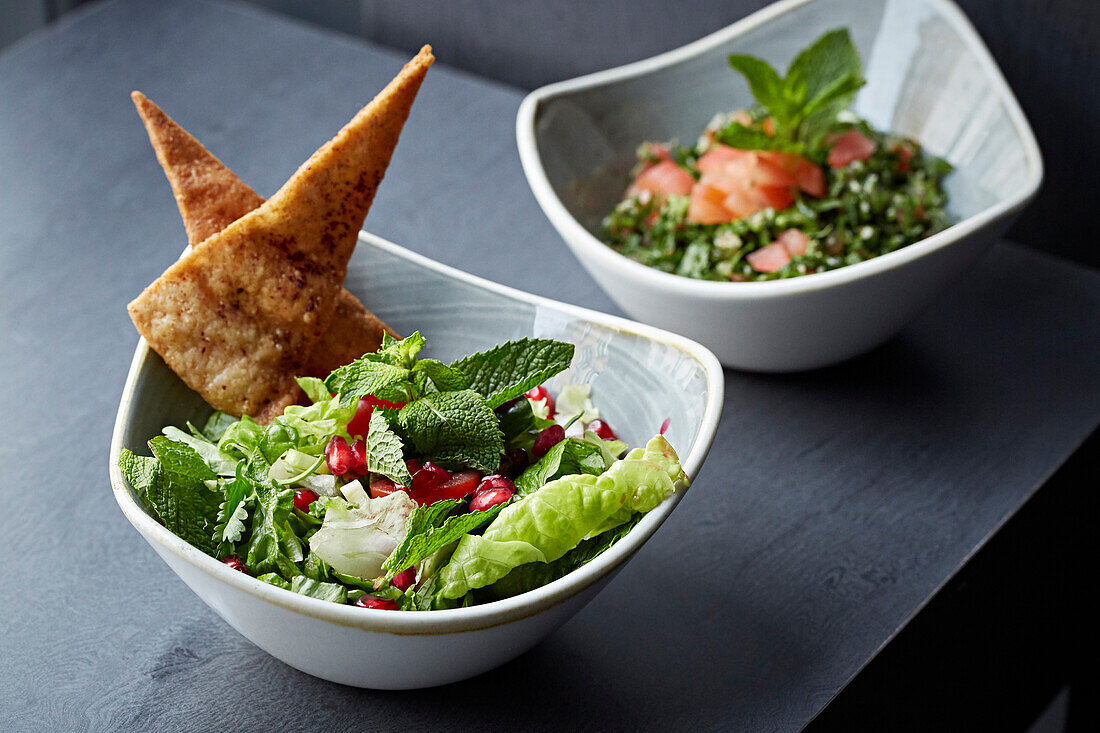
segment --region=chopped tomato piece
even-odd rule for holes
[[[750,265],[759,272],[769,273],[778,271],[790,261],[791,255],[784,243],[776,241],[747,255],[746,259]]]
[[[438,486],[428,491],[422,492],[415,491],[410,494],[417,503],[424,505],[447,499],[461,499],[472,493],[477,487],[481,479],[481,475],[477,470],[467,469],[453,474],[449,480]]]
[[[385,477],[382,477],[370,483],[370,494],[373,499],[378,499],[400,490],[407,490],[404,486],[400,486],[390,479]]]
[[[827,162],[834,169],[842,168],[857,160],[866,160],[873,154],[877,146],[875,142],[853,128],[836,138],[828,155]]]
[[[811,239],[805,233],[800,230],[792,228],[784,231],[776,238],[776,242],[782,244],[791,256],[800,256],[805,254]]]
[[[793,204],[798,188],[817,196],[824,194],[824,175],[812,162],[798,155],[771,151],[755,151],[743,150],[724,145],[715,145],[697,161],[701,177],[692,189],[688,218],[691,222],[702,224],[724,223],[749,216],[766,208],[782,210]]]
[[[687,196],[695,182],[692,175],[671,160],[664,160],[643,170],[634,180],[627,192],[627,197],[636,195],[644,191],[649,192],[658,202],[670,195]]]

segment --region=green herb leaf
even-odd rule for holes
[[[729,65],[744,76],[754,97],[775,116],[781,119],[789,118],[789,101],[786,95],[786,86],[775,69],[763,60],[752,56],[735,54],[728,57]]]
[[[489,407],[494,408],[520,395],[567,368],[571,362],[574,352],[573,344],[547,339],[524,339],[506,342],[487,351],[468,356],[455,362],[450,365],[465,375],[469,388],[486,397]]]
[[[464,390],[470,388],[462,372],[435,359],[424,359],[417,361],[413,371],[421,372],[426,375],[439,392]]]
[[[412,479],[404,460],[404,447],[400,437],[391,430],[386,420],[378,410],[371,413],[368,435],[366,439],[368,468],[373,472],[381,474],[401,485],[410,486]]]
[[[862,66],[858,51],[852,42],[847,29],[838,29],[826,33],[805,49],[793,60],[788,70],[784,84],[791,93],[798,92],[798,100],[800,104],[817,96],[823,90],[846,77],[861,78]]]
[[[573,438],[567,438],[554,446],[536,463],[526,469],[515,481],[516,495],[522,497],[534,492],[552,480],[567,475],[582,474],[600,475],[606,470],[607,466],[600,448],[587,441]]]
[[[238,418],[229,415],[220,411],[215,411],[207,420],[202,431],[203,435],[215,443],[219,442],[227,429],[234,424],[238,422]]]
[[[220,507],[217,522],[212,539],[218,546],[218,555],[230,554],[232,546],[240,540],[246,528],[245,523],[248,516],[248,500],[253,494],[252,484],[241,475],[243,464],[238,464],[235,479],[225,486],[225,498]]]
[[[504,449],[503,440],[495,413],[478,393],[470,389],[453,392],[432,393],[409,403],[399,411],[398,419],[401,426],[418,451],[446,468],[455,469],[468,466],[489,474],[497,470]]]
[[[448,517],[448,513],[461,502],[457,500],[448,500],[435,503],[426,507],[420,507],[409,517],[405,538],[383,564],[384,578],[388,583],[396,574],[420,562],[469,533],[489,523],[507,504],[498,504],[485,511],[475,511]],[[418,518],[417,513],[423,513],[423,517]]]
[[[161,436],[157,436],[149,441],[149,445],[161,465],[166,471],[199,481],[213,480],[218,477],[210,467],[192,447],[183,442],[174,440]]]
[[[216,549],[212,536],[223,497],[220,491],[212,490],[203,482],[214,477],[213,472],[189,446],[159,436],[149,443],[157,442],[160,453],[156,458],[140,457],[125,449],[120,455],[119,464],[128,481],[145,500],[146,504],[167,529],[207,554],[213,554]]]
[[[746,127],[737,122],[717,131],[715,138],[718,142],[737,148],[747,150],[774,150],[799,154],[805,154],[805,146],[799,143],[786,138],[769,136],[761,130]]]
[[[367,394],[374,394],[386,388],[408,380],[411,374],[409,368],[371,359],[372,355],[367,355],[336,370],[326,379],[325,383],[330,392],[339,393],[339,405],[344,408]]]

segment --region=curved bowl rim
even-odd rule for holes
[[[437,635],[475,631],[522,620],[565,602],[607,577],[647,541],[680,501],[687,489],[680,489],[647,514],[631,532],[596,559],[556,581],[512,598],[472,607],[437,611],[393,611],[359,608],[310,598],[272,585],[232,569],[183,541],[149,516],[132,495],[118,465],[123,436],[134,408],[133,395],[138,379],[153,352],[142,337],[137,344],[123,391],[112,435],[109,471],[113,494],[124,515],[145,539],[218,582],[283,609],[336,625],[392,635]],[[583,320],[673,346],[702,366],[706,382],[706,400],[698,434],[682,463],[689,478],[697,475],[714,439],[723,404],[724,382],[722,368],[714,354],[698,343],[669,332],[625,319],[516,290],[469,274],[430,259],[367,232],[360,232],[359,241],[454,279],[519,300],[548,307]]]
[[[570,93],[641,77],[697,57],[787,12],[820,0],[780,0],[726,27],[682,47],[643,60],[544,86],[531,92],[521,103],[516,120],[517,144],[524,173],[539,205],[576,255],[590,270],[599,267],[615,271],[619,276],[664,292],[709,301],[737,301],[773,298],[834,288],[896,269],[953,244],[1022,209],[1038,192],[1045,172],[1039,147],[1024,113],[985,44],[961,9],[952,0],[921,0],[934,8],[958,33],[960,38],[969,46],[1005,107],[1024,149],[1028,180],[1020,191],[926,239],[869,260],[822,273],[814,273],[781,280],[758,282],[723,282],[699,280],[657,270],[615,252],[584,228],[566,208],[550,184],[541,160],[535,134],[536,117],[541,104]]]

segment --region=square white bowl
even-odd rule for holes
[[[679,490],[648,514],[626,537],[588,564],[553,583],[509,599],[468,608],[422,612],[372,610],[321,601],[278,588],[234,570],[181,540],[151,517],[117,467],[122,447],[147,455],[146,443],[166,426],[203,421],[212,411],[141,339],[136,350],[119,407],[110,452],[110,473],[114,495],[126,517],[164,560],[216,613],[258,646],[297,669],[335,682],[379,689],[402,689],[432,686],[468,678],[497,666],[526,651],[581,609],[607,583],[664,521],[684,494]],[[429,341],[425,354],[447,361],[512,338],[528,336],[559,338],[577,345],[572,367],[550,382],[552,388],[569,382],[591,384],[595,403],[619,435],[632,445],[642,444],[670,417],[668,436],[690,478],[698,474],[715,434],[723,402],[724,376],[715,355],[687,339],[654,328],[510,289],[455,270],[363,232],[344,285],[400,334],[419,330]]]
[[[1005,232],[1012,219],[1037,192],[1044,173],[1039,149],[1022,111],[980,37],[956,5],[948,0],[783,0],[688,46],[630,65],[547,86],[530,93],[517,116],[517,140],[524,171],[540,206],[582,264],[613,300],[634,318],[689,336],[712,349],[726,366],[762,371],[797,371],[835,363],[873,348],[896,332]],[[757,55],[783,70],[797,53],[827,30],[848,27],[864,61],[866,84],[853,109],[877,128],[915,137],[928,150],[947,159],[956,169],[945,181],[954,226],[920,242],[868,261],[827,272],[768,282],[719,282],[695,280],[649,268],[611,250],[599,240],[600,221],[622,197],[638,145],[644,141],[676,139],[691,144],[715,114],[752,105],[745,81],[727,65],[730,53]]]

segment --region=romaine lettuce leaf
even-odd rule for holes
[[[627,521],[634,512],[648,512],[687,480],[673,449],[662,436],[655,436],[644,449],[636,449],[614,464],[602,476],[574,475],[561,477],[505,508],[481,535],[467,535],[463,537],[447,565],[440,571],[442,597],[459,598],[471,590],[495,583],[516,567],[531,562],[553,562],[585,540],[607,530],[611,520],[617,525]]]

